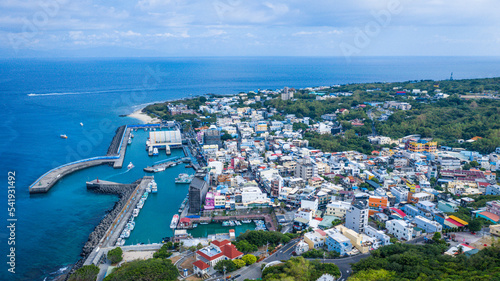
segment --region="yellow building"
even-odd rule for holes
[[[350,240],[352,245],[362,253],[368,253],[373,243],[369,242],[363,242],[363,235],[353,230],[349,229],[343,225],[338,225],[334,227],[341,233],[341,234],[345,236]]]
[[[437,142],[428,142],[424,143],[418,142],[410,142],[408,145],[408,150],[409,150],[413,152],[427,152],[432,153],[436,152],[437,148]]]
[[[498,225],[490,225],[490,234],[497,236],[500,236],[500,224]]]

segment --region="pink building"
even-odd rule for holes
[[[206,196],[204,209],[207,210],[213,210],[214,208],[215,203],[214,200],[214,194],[211,192],[207,192]]]

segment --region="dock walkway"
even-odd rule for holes
[[[107,249],[114,248],[118,238],[132,215],[133,210],[141,198],[147,186],[154,178],[146,175],[137,185],[123,207],[113,221],[100,241],[98,246],[94,249],[86,259],[83,265],[97,264],[104,252],[103,249]],[[129,184],[120,184],[112,182],[93,180],[95,181],[87,182],[87,186],[89,189],[107,186],[123,186],[125,189]]]

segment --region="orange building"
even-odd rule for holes
[[[388,207],[388,201],[387,197],[371,196],[370,197],[368,203],[369,207],[374,208],[378,208],[382,206]]]

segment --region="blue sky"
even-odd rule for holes
[[[203,0],[138,0],[134,1],[100,0],[1,0],[0,5],[0,57],[56,57],[81,56],[85,57],[142,56],[162,57],[167,56],[332,56],[500,56],[500,0],[348,0],[283,1]]]

